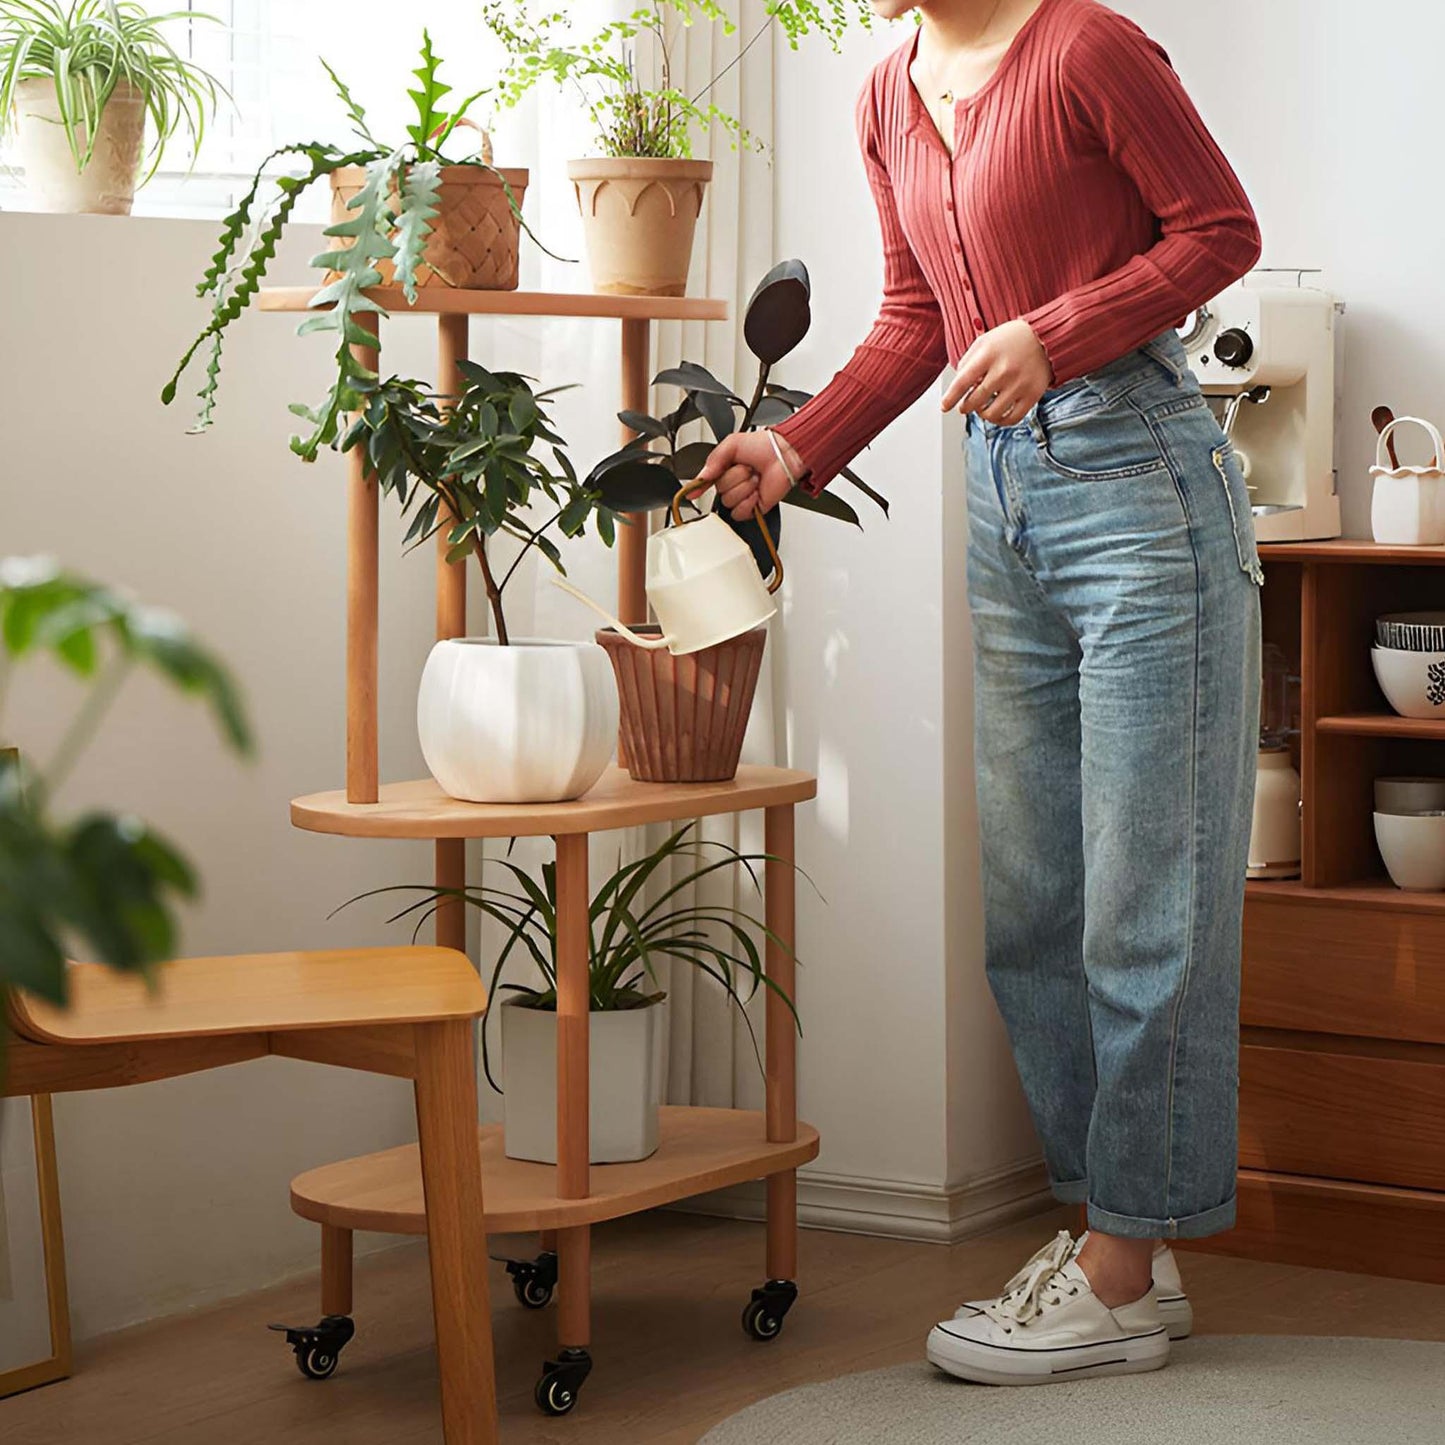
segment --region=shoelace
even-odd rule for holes
[[[1057,1303],[1074,1291],[1067,1291],[1055,1282],[1057,1274],[1073,1256],[1076,1249],[1075,1241],[1067,1231],[1061,1231],[1049,1244],[1040,1249],[1008,1283],[1000,1298],[984,1307],[985,1314],[1008,1331],[1015,1325],[1027,1325],[1041,1314],[1044,1305]]]

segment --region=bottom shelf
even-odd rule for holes
[[[566,1200],[555,1197],[555,1166],[509,1159],[503,1153],[501,1125],[482,1126],[480,1132],[487,1230],[498,1233],[572,1227],[614,1218],[796,1167],[818,1156],[818,1130],[800,1121],[794,1142],[769,1143],[762,1112],[669,1106],[661,1110],[661,1143],[652,1157],[632,1163],[593,1165],[590,1172],[592,1192],[586,1199]],[[418,1147],[409,1145],[313,1169],[292,1181],[291,1208],[303,1218],[335,1227],[391,1233],[424,1234],[426,1230]]]

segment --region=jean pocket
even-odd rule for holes
[[[1264,583],[1264,575],[1259,556],[1247,483],[1232,443],[1227,440],[1213,449],[1212,456],[1214,468],[1221,481],[1229,507],[1239,566],[1258,586]]]
[[[1048,468],[1073,481],[1107,481],[1140,477],[1167,471],[1167,463],[1157,436],[1144,416],[1126,399],[1122,398],[1051,417],[1044,411],[1040,412],[1035,437],[1041,459]]]

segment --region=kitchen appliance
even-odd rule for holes
[[[589,596],[559,576],[552,577],[556,585],[603,616],[626,640],[643,649],[668,649],[674,656],[692,654],[742,635],[768,621],[777,611],[771,595],[782,585],[783,571],[767,522],[760,512],[756,518],[773,564],[771,580],[764,584],[750,548],[715,512],[684,523],[679,507],[691,492],[708,489],[712,482],[694,482],[678,490],[671,503],[672,527],[652,534],[647,540],[646,593],[661,627],[661,636],[639,635],[614,617]]]
[[[1267,644],[1263,650],[1260,741],[1247,876],[1252,879],[1286,879],[1300,876],[1302,849],[1301,803],[1301,779],[1292,762],[1288,739],[1297,732],[1292,701],[1292,679],[1285,654],[1276,644]]]
[[[1252,499],[1256,536],[1261,543],[1337,538],[1342,531],[1335,467],[1337,316],[1344,309],[1330,292],[1303,284],[1303,272],[1256,271],[1199,309],[1180,332],[1190,363],[1238,455]]]

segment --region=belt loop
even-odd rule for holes
[[[1176,386],[1183,382],[1186,368],[1175,359],[1168,342],[1176,334],[1171,332],[1164,334],[1146,343],[1142,349],[1169,373]]]

